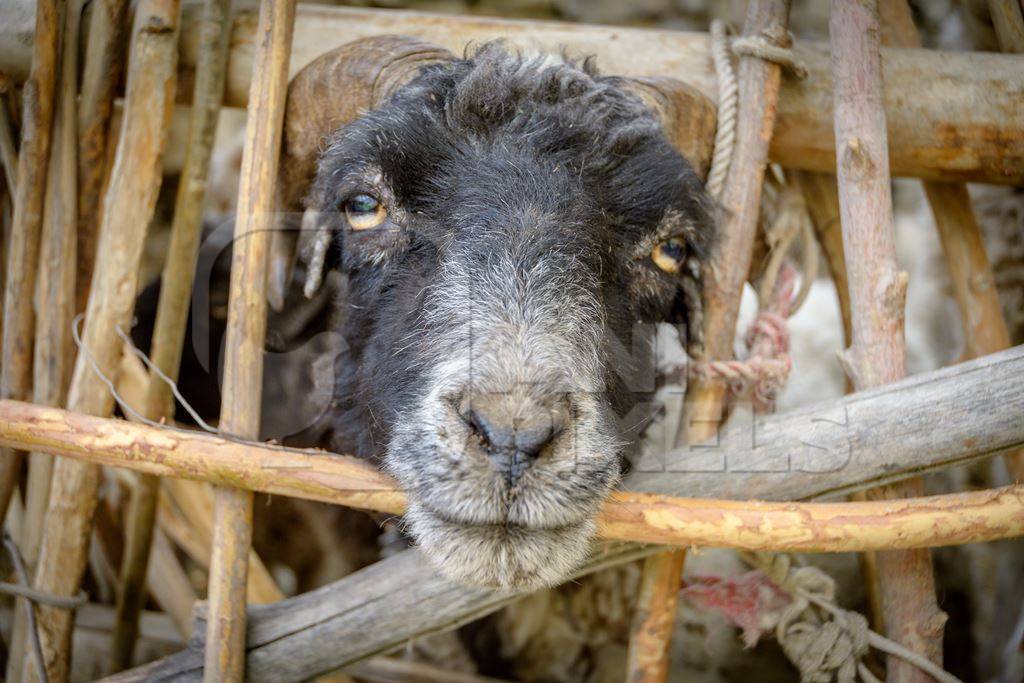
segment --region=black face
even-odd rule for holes
[[[599,505],[618,477],[622,448],[635,436],[628,425],[633,405],[652,391],[653,365],[641,332],[658,320],[687,324],[697,289],[698,268],[713,231],[704,189],[686,161],[667,143],[654,116],[615,79],[596,76],[590,68],[548,59],[525,60],[487,44],[473,58],[431,66],[384,106],[338,132],[324,152],[310,204],[332,228],[348,286],[339,323],[349,347],[336,366],[336,448],[379,458],[410,492],[409,528],[428,556],[450,575],[476,583],[518,587],[557,582],[585,556]]]

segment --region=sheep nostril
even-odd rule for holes
[[[471,408],[460,414],[491,461],[515,480],[525,472],[565,427],[564,410],[553,410],[539,403],[530,405],[512,404],[502,397],[492,401],[482,397],[474,397]]]

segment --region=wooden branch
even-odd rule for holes
[[[852,311],[852,343],[844,356],[847,373],[858,390],[897,380],[905,376],[904,312],[907,276],[897,268],[890,187],[888,145],[879,44],[878,8],[875,0],[832,0],[830,21],[835,97],[835,138],[842,228]],[[937,607],[930,555],[925,551],[899,553],[889,551],[878,553],[879,595],[888,636],[940,665],[942,661],[942,635],[945,616]],[[925,681],[929,676],[897,657],[888,657],[887,681]],[[920,496],[924,490],[920,478],[876,492],[881,498]]]
[[[703,351],[707,359],[730,359],[743,286],[748,278],[759,217],[764,175],[774,128],[782,71],[778,64],[748,56],[740,59],[738,75],[739,100],[734,151],[719,201],[723,207],[722,218],[711,259],[703,268]],[[713,436],[724,409],[725,382],[709,379],[693,379],[688,385],[675,446],[702,442]],[[664,681],[667,675],[669,642],[651,642],[652,637],[670,638],[675,611],[664,613],[660,606],[640,602],[638,611],[656,620],[652,629],[641,624],[632,634],[647,641],[630,645],[632,674],[646,681]],[[790,42],[788,31],[789,0],[753,0],[748,6],[743,35],[765,38],[785,48]],[[673,571],[684,563],[683,551],[675,551],[676,557],[645,563],[644,571]],[[679,580],[677,570],[674,576],[644,577],[641,585],[662,587]],[[643,597],[661,599],[661,591],[651,588]]]
[[[213,491],[205,482],[165,479],[163,483],[163,490],[174,502],[187,522],[190,532],[200,542],[204,549],[201,553],[196,553],[183,546],[196,562],[208,569],[210,563],[209,550],[213,542]],[[264,604],[278,601],[284,597],[266,567],[254,551],[250,551],[246,596],[248,604]],[[237,482],[227,482],[231,485]]]
[[[830,274],[834,282],[842,320],[845,344],[849,346],[851,333],[849,292],[842,239],[838,191],[835,175],[803,171],[795,171],[788,175],[801,187],[818,242],[825,255]]]
[[[1018,0],[988,0],[988,5],[992,21],[1000,48],[1003,52],[1014,53],[1024,53],[1024,9]]]
[[[680,587],[687,550],[682,549],[649,556],[644,560],[636,609],[631,627],[627,660],[627,680],[631,683],[656,683],[667,679],[670,664],[669,649],[674,628]]]
[[[1016,61],[1004,55],[913,50],[883,50],[886,78],[891,87],[886,102],[892,145],[893,174],[942,180],[1024,184],[1024,114],[1019,106],[1019,94],[1024,88],[1024,74]],[[461,54],[467,44],[506,37],[514,44],[539,47],[557,53],[564,45],[580,55],[595,55],[603,72],[631,76],[663,76],[671,73],[694,85],[714,100],[716,89],[707,33],[530,21],[514,21],[475,16],[455,16],[419,12],[338,7],[310,4],[299,7],[291,64],[292,74],[324,52],[351,40],[381,34],[405,34],[430,40]],[[804,42],[796,44],[797,57],[811,69],[807,80],[784,79],[770,159],[786,167],[834,173],[835,162],[828,44]],[[233,106],[246,106],[252,73],[256,20],[254,10],[237,13],[232,36],[226,102]],[[182,52],[183,80],[196,63],[201,6],[186,5],[183,17]],[[0,66],[13,59],[8,71],[18,78],[29,66],[19,43],[20,33],[0,31]]]
[[[149,566],[147,581],[154,599],[161,609],[170,616],[179,632],[187,639],[192,633],[192,615],[197,597],[188,577],[175,556],[173,547],[166,535],[157,530],[153,538],[152,560]]]
[[[13,198],[16,194],[18,156],[14,141],[12,124],[6,100],[5,93],[0,90],[0,162],[2,166],[8,194]]]
[[[798,410],[765,417],[754,424],[735,423],[721,433],[716,444],[695,446],[656,460],[641,460],[625,482],[627,490],[675,495],[708,495],[743,500],[755,496],[777,500],[803,499],[813,495],[840,495],[939,468],[957,466],[1024,445],[1024,394],[1020,389],[1020,377],[1024,375],[1024,345],[1009,350]],[[152,428],[119,420],[108,420],[11,401],[0,402],[0,443],[114,467],[127,467],[162,477],[179,477],[367,509],[398,513],[404,503],[388,479],[351,457],[234,442],[195,431]],[[693,454],[715,453],[717,462],[693,462]],[[168,485],[181,483],[169,478]]]
[[[41,405],[64,406],[71,367],[74,357],[70,328],[75,312],[75,266],[77,215],[77,85],[79,29],[82,4],[76,0],[66,8],[61,49],[59,86],[46,192],[35,304],[45,315],[36,316],[33,374],[33,402]],[[36,568],[44,518],[48,509],[53,460],[50,454],[30,453],[20,549],[30,572]],[[28,644],[25,639],[27,624],[25,612],[19,609],[14,611],[7,679],[11,683],[19,683]]]
[[[397,514],[404,512],[405,498],[393,481],[368,464],[354,458],[227,441],[202,433],[157,428],[12,401],[0,401],[0,441],[110,466],[125,466],[155,475],[237,483],[256,491],[311,499]],[[772,547],[811,550],[917,546],[928,538],[918,525],[922,504],[909,505],[904,501],[878,501],[854,504],[814,504],[731,502],[673,498],[630,492],[614,492],[600,518],[603,538],[686,545],[731,545],[754,549]],[[999,498],[989,491],[932,498],[923,512],[942,541],[967,539],[975,531],[985,538],[1014,532],[1024,511],[1011,499]],[[837,480],[848,485],[869,481],[878,469],[893,469],[896,463],[891,457],[883,463],[841,470],[836,477],[795,476],[803,485],[797,496],[833,491]],[[952,506],[991,503],[993,530],[985,531],[979,520],[959,511],[960,519],[948,519],[942,508],[947,499]],[[1024,364],[1024,346],[999,355],[1016,355],[1016,364],[984,363],[993,374],[1019,370]],[[1024,441],[1024,424],[1012,418],[1001,435],[1015,444]],[[965,383],[931,378],[927,385],[941,385],[959,401],[972,390],[960,391]],[[1017,418],[1024,404],[1017,378],[1006,382],[1018,394],[1004,410]],[[979,394],[989,394],[988,372],[970,378]],[[807,436],[806,430],[790,424],[792,439]],[[748,490],[769,491],[769,484],[754,481]],[[950,423],[954,420],[940,405],[938,418]],[[900,395],[914,397],[897,384],[889,387]],[[891,443],[891,434],[882,434],[878,443]],[[973,425],[977,432],[987,431],[990,425]],[[959,419],[973,424],[972,415],[964,414]],[[877,401],[879,410],[886,410],[888,401]],[[811,417],[818,421],[834,409]],[[890,522],[897,538],[887,536]],[[910,400],[926,400],[931,391]],[[891,513],[889,522],[875,519]],[[739,452],[742,448],[734,443],[729,450]],[[726,487],[710,488],[720,495]]]
[[[328,586],[269,606],[251,608],[247,675],[251,681],[298,681],[347,665],[402,644],[415,637],[455,627],[500,608],[517,596],[458,585],[439,576],[417,552],[409,550],[375,564]],[[877,419],[890,423],[890,429],[878,429],[879,422],[863,421],[848,440],[864,446],[867,457],[824,476],[789,471],[784,477],[799,483],[789,486],[787,494],[800,499],[864,485],[897,462],[917,460],[926,468],[935,454],[932,448],[911,437],[912,450],[922,445],[922,450],[889,457],[895,431],[906,437],[906,424],[915,424],[913,415],[937,397],[933,390],[949,394],[949,402],[938,401],[935,412],[954,430],[950,442],[975,445],[974,437],[1010,429],[1015,443],[1024,440],[1024,426],[1019,419],[1024,403],[1019,380],[1006,377],[1024,369],[1024,348],[1017,349],[931,373],[803,411],[804,422],[790,424],[790,452],[805,437],[812,443],[823,435],[813,427],[836,419],[836,408],[861,397],[878,407]],[[198,680],[202,667],[202,640],[194,640],[185,651],[108,680],[139,681],[160,677],[166,680]],[[291,477],[306,491],[317,490],[324,496],[323,481],[337,481],[339,490],[351,486],[353,471],[343,466],[336,476],[314,475],[321,467],[296,468],[293,454],[277,452],[282,465],[276,478],[248,471],[245,482],[270,484]],[[581,575],[657,552],[657,548],[607,543],[576,574]],[[102,455],[65,438],[66,426],[47,428],[44,421],[20,430],[53,448]],[[122,449],[141,454],[182,453],[184,449],[163,439],[155,442],[135,434],[119,439]],[[739,497],[772,497],[780,479],[740,477]],[[252,447],[220,443],[209,437],[204,438],[203,451],[218,451],[225,462],[260,462],[257,453],[239,451],[229,456],[226,450]],[[701,495],[737,496],[729,476],[700,481]],[[59,414],[51,409],[0,403],[0,435],[11,435],[14,423],[10,408]],[[979,417],[1008,400],[1002,428],[978,424]],[[675,494],[691,490],[690,475],[662,476],[660,481]],[[721,452],[737,457],[750,450],[750,429],[745,442],[722,439]],[[960,421],[977,426],[979,434],[967,435],[957,428]],[[787,416],[781,415],[764,418],[770,432]],[[894,420],[896,404],[909,406],[911,413]],[[966,396],[964,413],[950,407],[959,404],[953,396]],[[80,427],[103,438],[104,432],[90,423]],[[362,503],[381,493],[364,489]],[[93,420],[64,414],[60,419]],[[858,418],[867,417],[872,411],[855,411]],[[353,490],[344,492],[347,500],[356,500]],[[196,464],[189,464],[188,471],[196,472]],[[158,466],[167,471],[166,458]],[[352,465],[344,457],[339,465]]]
[[[161,157],[174,94],[178,8],[177,0],[148,0],[140,5],[136,31],[133,37],[123,128],[116,153],[115,167],[105,201],[96,269],[82,336],[86,350],[78,354],[67,403],[73,410],[96,415],[110,415],[114,400],[98,373],[115,378],[123,345],[114,330],[128,327],[136,293],[139,261],[148,224],[152,215],[161,178]],[[34,587],[59,595],[72,596],[77,593],[85,567],[100,478],[98,466],[62,459],[55,464],[51,492],[51,508],[47,514]],[[68,651],[72,612],[39,606],[39,621],[49,680],[64,680],[68,673]],[[26,660],[26,681],[39,678],[30,659]]]
[[[84,58],[78,120],[79,136],[79,172],[77,278],[76,288],[77,296],[76,312],[85,311],[95,261],[97,234],[100,218],[103,187],[108,169],[106,155],[115,95],[123,72],[128,31],[128,0],[98,0],[92,3],[87,33],[88,38]]]
[[[181,174],[163,273],[150,353],[152,363],[160,372],[176,381],[183,347],[199,242],[208,171],[223,93],[228,42],[230,0],[207,0],[202,26],[203,33],[183,170]],[[148,563],[159,491],[158,478],[143,474],[134,490],[126,526],[126,549],[121,569],[117,608],[118,617],[111,652],[111,672],[120,671],[130,664],[141,611],[143,607]],[[173,400],[169,386],[152,371],[141,413],[152,421],[173,420]]]
[[[25,399],[29,397],[32,365],[34,321],[33,297],[35,284],[54,108],[55,81],[58,69],[58,45],[65,5],[64,0],[41,0],[36,7],[35,37],[32,50],[32,69],[24,87],[20,153],[18,157],[17,179],[10,240],[6,246],[7,267],[5,277],[2,335],[2,358],[0,362],[0,398]],[[4,518],[14,488],[18,485],[25,454],[17,451],[0,451],[0,518]]]
[[[261,0],[245,145],[243,151],[234,237],[220,427],[224,432],[243,438],[257,438],[259,431],[263,369],[263,351],[266,323],[266,264],[275,207],[275,194],[295,11],[295,0]],[[204,677],[206,681],[241,681],[244,675],[246,643],[246,587],[252,532],[252,492],[238,489],[216,487],[214,502],[214,533],[208,594],[212,618],[208,621]]]
[[[892,50],[883,52],[887,80],[893,88],[886,104],[892,136],[893,174],[948,180],[967,180],[1020,184],[1024,181],[1024,113],[1018,105],[1024,79],[1018,64],[1003,55]],[[707,34],[687,32],[583,25],[553,22],[517,21],[413,12],[302,5],[298,14],[291,66],[293,73],[327,50],[362,37],[392,33],[409,35],[438,43],[460,55],[467,43],[499,38],[555,52],[568,45],[576,54],[595,55],[603,72],[632,76],[661,76],[674,73],[715,99],[717,93]],[[787,167],[835,172],[831,79],[827,43],[798,43],[795,47],[799,59],[811,69],[807,80],[783,79],[777,124],[771,147],[771,160]],[[226,97],[230,105],[245,106],[252,69],[255,19],[252,12],[241,12],[236,18]],[[195,30],[188,29],[183,36],[182,64],[187,68],[196,62]],[[186,7],[184,26],[193,26],[198,14],[198,8]]]

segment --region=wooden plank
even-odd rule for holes
[[[266,326],[266,267],[275,207],[275,196],[295,10],[295,0],[261,0],[250,102],[242,161],[232,261],[220,430],[241,438],[255,439],[259,432],[263,369],[263,349]],[[208,593],[212,618],[208,621],[204,681],[242,681],[244,679],[246,635],[246,589],[252,532],[252,491],[219,487],[214,492],[214,531]]]

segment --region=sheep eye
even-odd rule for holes
[[[358,194],[351,197],[345,202],[344,209],[350,227],[354,230],[366,230],[375,228],[381,225],[387,217],[387,212],[379,200],[369,194]]]
[[[674,274],[678,273],[684,263],[685,255],[685,248],[683,243],[679,239],[673,238],[657,245],[652,252],[651,258],[656,265],[662,270],[670,274]]]

